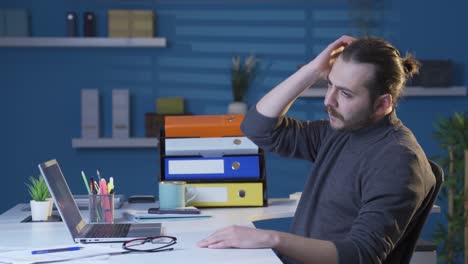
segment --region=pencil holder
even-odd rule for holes
[[[102,195],[94,194],[90,194],[89,197],[89,223],[114,223],[114,194],[100,194]]]

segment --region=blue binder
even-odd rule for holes
[[[172,157],[164,158],[165,169],[164,172],[165,180],[174,180],[195,181],[202,180],[207,181],[214,180],[218,181],[229,180],[253,180],[260,179],[260,166],[258,154],[253,156],[227,156],[218,158],[186,157]]]

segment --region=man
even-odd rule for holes
[[[306,159],[314,163],[314,168],[308,179],[292,223],[292,232],[288,233],[235,226],[219,230],[197,244],[201,247],[216,248],[274,248],[286,263],[400,263],[405,259],[401,250],[411,238],[409,234],[422,210],[430,205],[427,196],[435,191],[435,179],[425,154],[408,128],[396,117],[395,106],[407,79],[418,71],[418,63],[411,57],[401,58],[399,52],[386,41],[374,38],[355,39],[348,36],[343,36],[331,44],[314,59],[268,93],[247,114],[242,125],[243,132],[261,147],[284,156]],[[302,92],[321,78],[328,79],[328,89],[324,100],[325,110],[328,114],[329,121],[301,122],[284,116],[289,107]]]

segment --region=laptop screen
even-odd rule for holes
[[[59,212],[63,220],[66,224],[68,228],[71,233],[73,238],[76,238],[86,224],[82,217],[66,181],[58,164],[56,160],[51,160],[44,163],[39,164],[39,168],[47,184]]]

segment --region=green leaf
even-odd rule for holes
[[[464,241],[464,229],[468,222],[468,212],[464,212],[464,177],[465,171],[464,152],[468,147],[468,112],[463,112],[459,113],[455,112],[449,117],[438,116],[438,122],[434,124],[433,137],[439,145],[442,154],[432,157],[444,168],[445,177],[445,181],[439,194],[438,200],[447,203],[449,189],[453,195],[453,215],[449,217],[445,211],[443,215],[448,221],[447,226],[438,223],[432,235],[433,238],[439,246],[439,260],[444,260],[447,264],[454,263],[457,258],[462,256],[464,243],[468,243],[468,241]],[[449,150],[453,155],[453,160],[449,160]],[[449,251],[453,254],[449,260],[448,256]],[[452,165],[453,171],[448,170]]]
[[[29,177],[29,183],[26,183],[27,188],[32,200],[39,201],[45,201],[46,199],[51,197],[46,183],[45,182],[44,178],[40,175],[36,178],[32,176]]]

